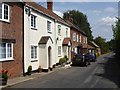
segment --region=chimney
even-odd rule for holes
[[[53,11],[53,4],[52,0],[47,0],[47,9],[50,9],[48,10]]]

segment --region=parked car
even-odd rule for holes
[[[94,53],[88,53],[86,54],[86,58],[88,58],[91,62],[95,62],[96,60],[96,54]]]
[[[73,66],[85,66],[89,65],[88,61],[85,56],[85,54],[81,55],[78,54],[74,55],[74,57],[72,63]]]

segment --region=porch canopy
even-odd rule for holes
[[[49,36],[42,36],[38,44],[47,44],[48,40],[50,39],[53,44],[53,41],[51,37]]]
[[[71,47],[72,46],[71,39],[69,38],[64,38],[63,42],[63,46],[67,46]]]

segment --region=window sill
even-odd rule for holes
[[[10,21],[8,20],[0,19],[1,22],[9,23],[10,25]]]
[[[33,30],[38,30],[35,28],[30,28]]]
[[[38,60],[31,60],[31,62],[38,62]]]
[[[52,34],[52,32],[47,32],[50,34]]]
[[[58,57],[61,57],[61,55],[58,55]]]
[[[12,58],[8,59],[0,59],[0,62],[4,62],[13,61],[15,60]]]

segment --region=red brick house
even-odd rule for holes
[[[15,2],[2,2],[4,3],[0,3],[0,27],[1,25],[0,30],[1,28],[0,32],[1,36],[0,34],[0,64],[2,64],[1,70],[2,69],[8,70],[8,75],[10,78],[15,77],[17,77],[23,74],[23,19],[24,21],[23,14],[23,8],[24,8],[22,3],[20,1],[19,3]]]
[[[76,26],[69,21],[65,21],[70,25],[70,34],[72,46],[71,53],[72,51],[71,56],[72,59],[75,54],[80,54],[87,53],[88,48],[86,47],[88,46],[87,43],[87,35]]]

